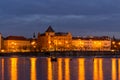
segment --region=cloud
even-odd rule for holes
[[[4,14],[11,15],[33,15],[37,14],[46,15],[44,14],[49,15],[94,15],[113,14],[120,13],[120,7],[119,5],[120,1],[118,0],[92,0],[94,1],[88,0],[55,0],[57,1],[53,0],[25,0],[27,1],[21,0],[1,0],[0,3],[0,9]]]
[[[0,31],[5,34],[16,34],[30,36],[31,33],[36,32],[44,32],[48,25],[52,25],[54,27],[56,31],[61,31],[65,32],[68,31],[72,32],[74,34],[82,34],[80,35],[87,33],[89,34],[93,32],[93,31],[98,32],[119,32],[120,28],[119,29],[120,23],[119,24],[120,18],[120,0],[0,0]]]
[[[2,16],[0,19],[0,25],[1,25],[0,29],[4,34],[7,30],[8,34],[19,34],[23,35],[26,34],[26,36],[30,36],[31,33],[36,32],[44,32],[45,30],[48,26],[48,25],[52,25],[55,30],[58,31],[69,32],[69,31],[76,35],[77,34],[83,34],[92,33],[93,31],[98,32],[106,32],[104,31],[110,32],[119,31],[120,27],[119,29],[120,23],[119,24],[120,19],[120,15],[106,15],[108,16],[100,15],[30,15],[26,16],[19,17],[13,16]]]

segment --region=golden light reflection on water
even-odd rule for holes
[[[93,80],[99,80],[98,75],[98,59],[94,59],[93,66]]]
[[[93,80],[103,80],[103,67],[102,69],[103,60],[101,59],[94,58],[93,67]]]
[[[112,59],[112,80],[116,80],[117,79],[116,72],[116,59]]]
[[[118,80],[120,80],[120,59],[118,59]]]
[[[2,59],[2,80],[4,80],[4,59]]]
[[[99,80],[103,80],[103,66],[102,68],[103,64],[102,66],[103,62],[103,59],[99,59]]]
[[[47,58],[48,66],[48,71],[47,69],[48,73],[48,80],[52,80],[52,65],[51,58]]]
[[[31,80],[37,80],[36,75],[36,60],[38,59],[34,58],[30,58],[31,64]]]
[[[93,66],[89,65],[89,66],[86,66],[86,68],[90,66],[92,67],[93,67],[93,71],[91,71],[91,73],[88,73],[85,68],[85,61],[87,64],[86,59],[87,58],[78,58],[77,61],[78,66],[71,65],[71,67],[76,67],[78,71],[78,73],[73,72],[69,72],[71,71],[69,70],[73,68],[70,68],[70,58],[57,58],[57,62],[51,62],[51,58],[47,58],[47,62],[48,66],[47,70],[48,72],[47,71],[48,77],[47,75],[48,80],[53,80],[58,79],[59,80],[63,80],[64,77],[64,80],[70,80],[70,76],[71,78],[71,79],[74,77],[69,75],[71,74],[71,75],[75,74],[73,75],[78,75],[78,80],[85,80],[87,79],[85,75],[88,75],[92,73],[93,72],[93,80],[105,80],[107,78],[106,75],[109,76],[110,76],[111,80],[120,80],[120,57],[119,59],[117,58],[113,58],[111,59],[110,57],[111,62],[109,61],[111,63],[106,63],[110,65],[111,66],[107,66],[110,68],[106,70],[105,70],[105,68],[103,72],[103,62],[104,60],[108,60],[109,59],[95,58],[94,58],[93,62]],[[8,76],[10,77],[10,80],[18,80],[19,77],[18,76],[19,73],[17,72],[19,71],[17,67],[18,67],[18,58],[9,58],[10,64],[10,66],[7,62],[9,68],[8,67],[7,70],[9,69],[9,72],[10,72]],[[29,80],[37,80],[36,61],[38,60],[35,58],[30,58],[30,64],[31,66],[29,70],[32,72],[28,73],[29,74],[30,74],[29,78],[31,79]],[[4,80],[6,75],[5,73],[8,73],[3,71],[6,71],[5,67],[6,63],[5,65],[5,59],[1,59],[1,64],[2,62],[1,67],[1,77],[0,79],[3,80]],[[105,72],[106,71],[107,71],[112,73],[109,73]],[[59,73],[54,73],[57,71]],[[74,61],[76,60],[71,60]],[[104,64],[106,65],[105,62]],[[58,64],[56,65],[53,64]],[[85,72],[86,70],[86,74]],[[103,73],[104,71],[105,73]],[[103,76],[104,74],[104,78]],[[56,77],[54,76],[58,76]],[[55,77],[55,79],[53,78]],[[62,63],[63,62],[65,63]],[[55,67],[56,66],[58,67]]]
[[[62,58],[58,58],[58,80],[62,80]]]
[[[85,59],[83,58],[79,58],[78,61],[78,80],[85,80],[85,62],[84,64]]]
[[[70,80],[70,59],[69,58],[65,58],[65,80]]]
[[[9,66],[11,66],[10,70],[11,68],[10,73],[11,71],[11,75],[10,79],[13,80],[17,80],[18,79],[17,74],[17,65],[18,59],[16,58],[10,58],[10,61],[11,65]]]

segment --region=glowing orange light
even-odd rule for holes
[[[112,59],[112,80],[116,80],[117,79],[116,72],[117,71],[116,68],[116,59]]]
[[[53,76],[52,71],[52,67],[51,58],[46,59],[48,60],[48,80],[52,80],[53,79],[52,74]]]
[[[120,59],[118,59],[118,80],[120,80]]]
[[[94,69],[93,73],[93,77],[94,79],[92,80],[99,80],[98,76],[99,78],[98,67],[98,59],[94,59],[93,66],[93,71]]]
[[[58,80],[62,80],[62,58],[58,58]]]
[[[36,58],[32,58],[30,59],[31,61],[31,80],[36,80]]]
[[[19,59],[15,58],[12,58],[10,59],[11,63],[11,71],[10,69],[11,73],[11,80],[17,80],[18,76],[17,78],[18,74],[17,76],[17,60]]]
[[[84,58],[80,58],[79,60],[78,58],[78,80],[85,80],[85,67],[84,64],[85,66],[84,62]]]
[[[115,41],[113,41],[112,44],[115,44]]]
[[[70,80],[70,69],[69,65],[70,59],[69,58],[65,58],[65,80]]]
[[[4,80],[4,59],[2,59],[2,80]]]

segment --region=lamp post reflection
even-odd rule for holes
[[[31,64],[31,80],[36,80],[36,60],[38,59],[34,58],[30,58]]]
[[[17,65],[18,59],[16,58],[10,58],[10,60],[11,66],[10,64],[11,68],[10,67],[11,71],[10,69],[11,74],[11,80],[17,80],[18,79],[17,70]]]
[[[46,59],[49,61],[47,61],[48,63],[48,71],[47,69],[48,73],[48,80],[53,80],[52,77],[52,65],[51,58]]]
[[[120,80],[120,59],[118,59],[118,80]]]
[[[93,71],[94,69],[93,74],[93,80],[99,80],[98,75],[98,59],[94,59],[93,66]]]
[[[4,80],[4,59],[2,59],[2,80]]]
[[[101,59],[96,59],[95,57],[93,64],[93,71],[94,69],[93,74],[93,80],[103,80],[103,67],[102,69],[103,65],[102,67],[103,63],[103,60]]]
[[[102,68],[103,59],[99,59],[99,80],[103,80],[103,66]]]
[[[112,59],[112,80],[116,80],[117,79],[116,72],[116,59]]]
[[[85,80],[85,64],[84,63],[85,59],[83,58],[79,58],[78,61],[78,80]]]
[[[70,59],[69,58],[65,58],[65,80],[70,80],[70,65],[69,62],[70,64]]]
[[[62,58],[58,58],[58,80],[62,80]]]

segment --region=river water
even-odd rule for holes
[[[0,80],[120,80],[120,58],[96,58],[92,57],[82,58],[57,58],[57,61],[51,61],[51,58],[41,57],[1,57],[0,60]]]

